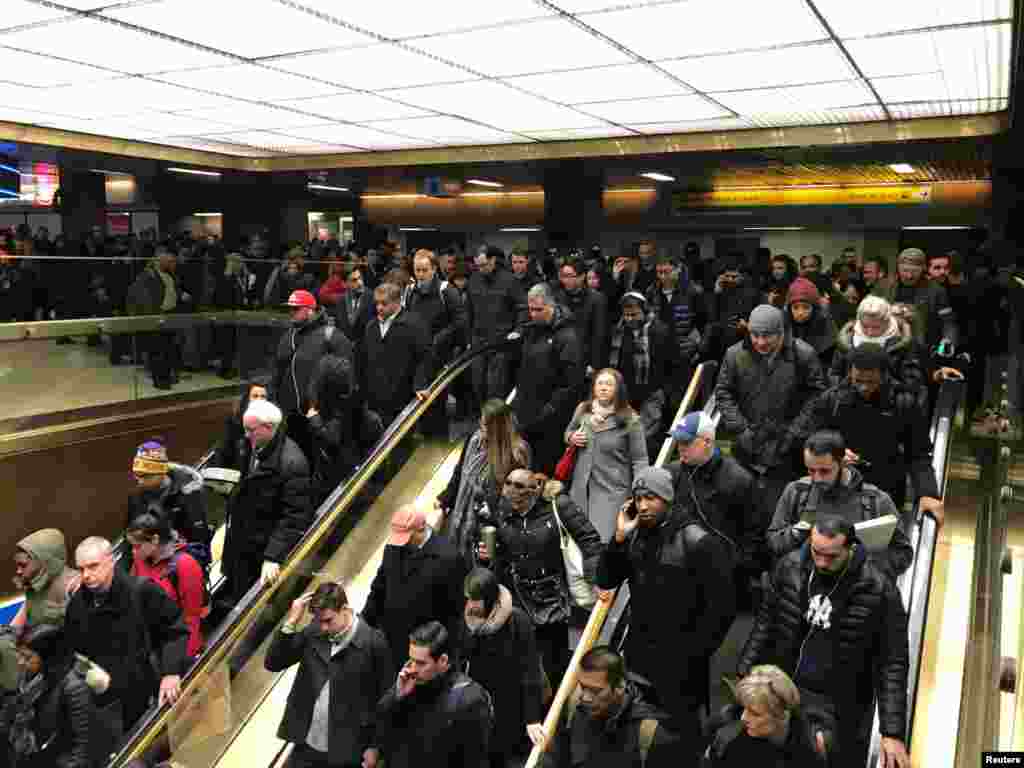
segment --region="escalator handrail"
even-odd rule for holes
[[[562,711],[576,686],[579,665],[582,658],[590,649],[600,635],[604,623],[614,604],[618,602],[621,589],[616,588],[611,599],[606,601],[600,600],[595,604],[565,673],[559,685],[543,723],[544,732],[547,736],[547,742],[543,747],[534,745],[523,768],[535,768],[553,740],[561,719]],[[690,408],[703,374],[706,369],[703,363],[695,370],[675,418],[671,424],[675,424]],[[654,466],[660,466],[667,458],[670,448],[671,436],[665,441]]]
[[[470,348],[444,367],[427,389],[424,399],[414,398],[387,428],[364,462],[354,469],[350,477],[333,491],[316,512],[314,522],[293,549],[275,581],[268,585],[255,584],[208,641],[207,650],[183,678],[178,704],[153,707],[133,729],[120,751],[110,762],[111,768],[124,768],[144,753],[168,723],[175,708],[187,701],[215,665],[225,661],[229,652],[252,626],[281,585],[287,584],[297,567],[329,536],[340,516],[346,512],[368,481],[395,447],[415,425],[421,415],[475,359],[484,354],[514,346],[519,342],[518,338],[507,338]]]
[[[938,536],[938,525],[931,513],[921,514],[916,503],[913,516],[918,520],[918,532],[912,567],[901,578],[898,584],[908,610],[908,661],[907,720],[905,734],[905,744],[909,753],[912,745],[913,725],[919,684],[929,600]],[[943,383],[936,402],[933,427],[933,465],[941,500],[946,492],[954,421],[964,393],[964,382],[948,380]],[[867,767],[877,766],[880,751],[881,734],[876,702],[869,745]]]

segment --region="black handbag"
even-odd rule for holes
[[[555,573],[529,578],[521,577],[513,569],[512,574],[513,585],[522,606],[535,626],[563,623],[567,622],[571,615],[571,607],[568,586],[563,574]]]

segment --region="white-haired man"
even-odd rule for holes
[[[250,402],[242,419],[246,438],[240,461],[242,477],[237,491],[229,503],[228,514],[229,524],[222,561],[229,581],[231,597],[237,602],[259,580],[266,582],[276,580],[281,564],[312,522],[309,464],[300,448],[282,430],[283,415],[280,409],[267,400]]]
[[[105,669],[111,677],[109,689],[96,699],[97,706],[115,738],[128,729],[143,715],[155,696],[160,703],[173,703],[179,696],[181,677],[186,670],[189,631],[182,618],[180,609],[155,582],[132,576],[115,566],[111,542],[99,537],[90,537],[81,542],[76,549],[76,564],[81,574],[81,586],[69,601],[65,618],[65,629],[68,648],[87,657]],[[158,681],[151,659],[152,653],[157,656],[161,677]]]

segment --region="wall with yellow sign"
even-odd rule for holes
[[[805,188],[722,189],[699,193],[679,192],[673,195],[674,208],[779,206],[792,205],[917,205],[932,203],[932,185],[881,185],[877,186],[865,186]]]

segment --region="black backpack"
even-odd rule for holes
[[[210,582],[210,570],[212,563],[212,554],[209,546],[201,543],[187,543],[185,547],[176,551],[172,556],[166,574],[169,581],[180,600],[180,590],[179,579],[177,570],[179,561],[183,554],[187,554],[193,558],[203,571],[203,599],[202,604],[205,610],[209,608],[211,595]]]

